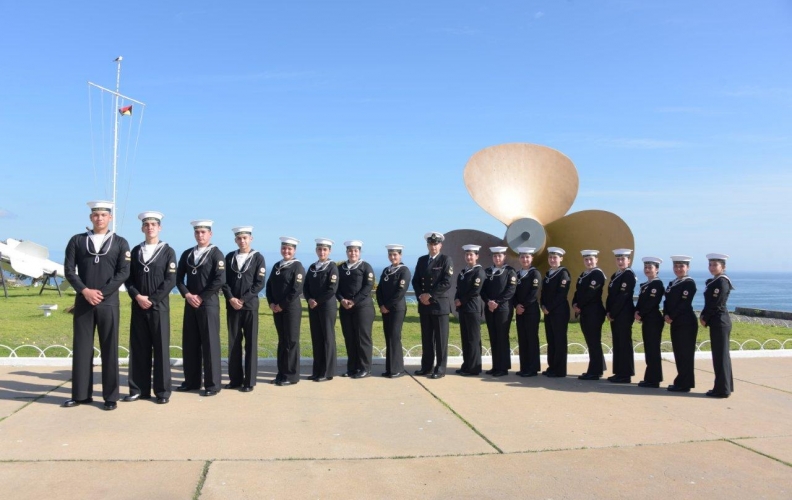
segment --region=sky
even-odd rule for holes
[[[282,234],[302,239],[297,256],[306,263],[314,260],[313,238],[363,239],[363,258],[384,264],[386,243],[403,243],[407,263],[425,252],[424,232],[471,228],[502,236],[507,228],[477,205],[465,188],[462,175],[469,157],[485,147],[514,142],[541,144],[564,152],[576,165],[581,185],[570,213],[593,208],[617,213],[633,230],[637,255],[693,255],[692,269],[706,267],[705,253],[727,252],[731,270],[791,271],[792,127],[792,1],[578,1],[445,0],[396,2],[301,0],[227,3],[198,1],[88,2],[0,2],[0,237],[31,240],[49,247],[52,258],[61,260],[67,240],[88,225],[87,200],[109,198],[113,104],[88,88],[87,81],[114,89],[117,56],[123,56],[120,92],[146,104],[121,121],[117,231],[133,245],[143,240],[136,214],[149,209],[164,212],[162,238],[180,252],[194,244],[190,220],[206,217],[215,220],[214,243],[226,252],[234,249],[232,226],[254,225],[254,245],[273,264]],[[331,257],[344,258],[339,244]]]

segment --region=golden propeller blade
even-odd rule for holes
[[[579,183],[577,171],[572,161],[559,151],[540,145],[521,143],[511,143],[488,147],[477,152],[468,161],[464,171],[464,182],[472,198],[488,213],[508,226],[519,219],[533,219],[541,225],[546,225],[564,216],[572,205],[577,195]]]

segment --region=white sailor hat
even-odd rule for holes
[[[499,246],[497,247],[489,247],[490,252],[494,254],[506,253],[508,249],[508,247]]]
[[[198,220],[194,220],[189,223],[194,227],[194,229],[204,228],[212,230],[211,229],[213,224],[213,220],[204,219],[200,219]]]
[[[252,236],[253,226],[239,226],[233,228],[232,231],[235,236],[241,233],[244,234],[251,234]]]
[[[317,238],[316,240],[315,238],[316,247],[326,247],[331,248],[334,243],[334,241],[326,238]]]
[[[427,242],[432,243],[442,243],[445,239],[443,234],[438,232],[427,232],[429,233],[425,233],[424,238]]]
[[[385,246],[389,253],[390,252],[396,252],[401,253],[404,247],[404,245],[396,244],[389,244]]]
[[[139,214],[138,217],[141,222],[155,221],[159,223],[165,217],[161,212],[153,211],[147,211]]]
[[[281,242],[282,245],[286,245],[294,247],[296,247],[300,242],[299,240],[293,237],[287,236],[283,236],[279,238]]]
[[[707,260],[719,260],[726,261],[729,257],[729,256],[725,254],[715,253],[711,253],[706,255]]]
[[[620,248],[616,249],[614,249],[613,252],[614,256],[619,257],[630,257],[633,251],[632,249]]]
[[[642,262],[645,263],[650,263],[654,264],[659,267],[660,263],[661,265],[663,261],[661,258],[652,256],[642,257]]]
[[[481,247],[482,246],[469,244],[467,245],[463,245],[462,248],[465,252],[473,252],[478,253]]]
[[[564,256],[565,254],[565,250],[559,247],[549,247],[547,250],[549,255],[550,254],[555,254],[560,256]]]
[[[673,263],[680,263],[689,264],[692,259],[692,257],[684,255],[673,255],[670,257]]]
[[[537,249],[533,247],[518,247],[516,251],[520,254],[526,254],[533,255]]]
[[[91,210],[91,212],[101,211],[112,212],[114,207],[112,202],[100,200],[90,201],[86,203]]]
[[[356,247],[362,250],[363,242],[359,240],[348,240],[344,242],[344,246],[348,248],[349,247]]]
[[[599,252],[598,250],[583,250],[580,252],[583,257],[587,257],[591,256],[596,257],[598,256]]]

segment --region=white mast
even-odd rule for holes
[[[116,196],[117,190],[117,171],[118,149],[118,122],[120,113],[118,111],[118,104],[120,88],[120,79],[122,56],[118,56],[113,62],[117,62],[117,75],[114,112],[114,131],[113,154],[112,160],[113,172],[112,197],[114,217],[112,219],[112,231],[115,232],[116,228],[116,219],[115,215],[117,212]]]

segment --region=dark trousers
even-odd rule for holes
[[[170,343],[170,313],[168,308],[158,310],[150,309],[144,310],[133,304],[130,325],[130,364],[128,381],[131,395],[138,394],[145,396],[150,396],[152,392],[152,367],[153,369],[153,392],[158,397],[170,398],[171,392],[171,372],[169,347]]]
[[[643,381],[651,383],[659,383],[663,381],[661,350],[661,344],[662,332],[665,324],[660,315],[655,319],[642,318],[642,338],[644,345],[646,368]]]
[[[551,312],[544,317],[545,329],[548,346],[547,352],[548,366],[547,372],[563,378],[567,373],[567,366],[568,344],[567,336],[569,319],[569,311],[568,307],[560,307],[556,310]]]
[[[673,383],[676,387],[686,389],[695,388],[695,376],[694,363],[696,347],[696,341],[698,330],[698,322],[694,313],[689,315],[679,316],[671,323],[670,331],[675,361],[678,373]]]
[[[118,346],[119,310],[118,305],[106,305],[101,303],[97,306],[92,306],[80,295],[76,298],[73,313],[73,350],[72,373],[72,399],[79,400],[84,400],[92,397],[93,383],[94,330],[98,333],[102,365],[102,396],[105,401],[117,401],[119,397],[119,375]]]
[[[402,330],[403,324],[406,314],[406,310],[400,311],[392,311],[382,315],[383,327],[386,344],[386,353],[385,372],[392,374],[399,373],[404,371],[404,365],[402,339]]]
[[[335,326],[337,313],[337,304],[334,299],[309,310],[309,320],[313,352],[313,360],[312,377],[326,377],[330,378],[335,376],[337,356],[336,351]]]
[[[190,389],[199,389],[201,385],[201,375],[203,370],[204,380],[204,386],[206,390],[219,391],[221,387],[221,353],[219,336],[220,324],[219,307],[203,305],[196,309],[185,303],[183,323],[183,358],[185,386]]]
[[[434,365],[434,372],[441,374],[445,374],[447,362],[448,341],[449,329],[449,314],[438,315],[429,313],[419,313],[420,320],[422,341],[422,349],[421,370],[426,371],[432,371]]]
[[[709,324],[713,365],[715,377],[713,392],[717,394],[729,394],[734,391],[732,371],[730,355],[730,345],[731,321],[727,313],[721,317],[713,317]]]
[[[351,309],[339,308],[339,318],[347,352],[347,373],[353,374],[359,371],[365,371],[370,372],[371,368],[373,346],[372,341],[372,328],[375,314],[372,302],[357,304]]]
[[[510,346],[509,335],[512,317],[512,308],[499,308],[491,313],[487,307],[485,310],[485,318],[490,339],[492,362],[492,369],[496,371],[508,371],[511,367],[511,350]]]
[[[251,387],[256,385],[258,366],[258,307],[254,310],[236,310],[229,306],[227,310],[228,336],[229,340],[228,371],[231,385],[242,385]],[[243,363],[243,349],[244,351],[244,366]]]
[[[585,374],[595,376],[601,376],[606,368],[606,364],[602,347],[601,339],[602,335],[602,327],[605,320],[605,311],[601,307],[593,310],[582,309],[580,317],[580,324],[584,337],[586,343],[589,356],[589,364]]]
[[[522,314],[516,316],[516,325],[518,338],[520,367],[520,371],[524,373],[537,373],[541,370],[539,336],[539,325],[541,317],[538,307],[534,304],[533,306],[529,305]]]
[[[481,316],[479,312],[467,312],[461,311],[459,314],[459,320],[462,348],[463,362],[461,368],[464,372],[476,375],[480,374],[482,362],[481,329],[480,330]]]
[[[277,357],[278,375],[280,379],[287,380],[293,384],[299,382],[300,354],[300,329],[302,313],[301,305],[298,303],[281,312],[273,314],[273,318],[278,337]]]
[[[632,327],[634,320],[634,314],[630,311],[625,311],[610,322],[613,340],[613,372],[615,376],[622,377],[630,377],[635,374],[634,369],[634,351],[632,339]]]

